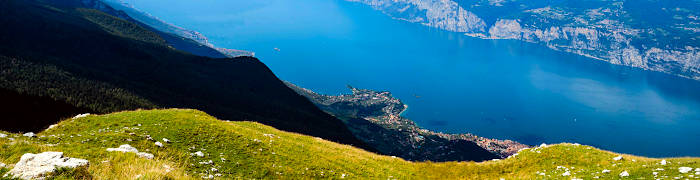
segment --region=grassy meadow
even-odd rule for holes
[[[506,159],[483,162],[447,162],[443,163],[406,161],[399,158],[375,154],[361,149],[309,136],[286,132],[256,122],[228,121],[219,120],[201,111],[182,109],[167,109],[163,110],[139,110],[67,119],[33,137],[27,137],[17,134],[2,132],[8,136],[0,139],[0,162],[7,164],[0,172],[4,174],[25,153],[37,153],[49,151],[61,151],[68,157],[87,159],[91,162],[87,168],[75,169],[63,169],[51,175],[53,179],[199,179],[203,178],[226,179],[381,179],[591,179],[605,179],[696,179],[700,177],[700,172],[695,171],[700,165],[700,158],[666,158],[667,164],[661,165],[662,159],[658,159],[618,154],[579,144],[557,144],[522,150],[519,154]],[[140,151],[155,154],[155,159],[140,158],[134,153],[108,152],[105,148],[115,148],[123,144],[129,144]],[[679,173],[679,167],[690,167],[694,169],[687,173]],[[625,177],[619,175],[625,171],[630,175]],[[155,142],[164,143],[163,147],[156,146]],[[618,156],[622,156],[622,160],[613,160]]]

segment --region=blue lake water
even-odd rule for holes
[[[202,1],[182,0],[129,0],[134,6],[172,23],[205,33],[216,46],[229,48],[251,50],[281,78],[321,93],[330,94],[350,93],[345,87],[349,84],[355,87],[389,91],[409,105],[410,109],[404,115],[431,130],[454,133],[470,132],[483,137],[515,140],[527,144],[576,142],[618,152],[656,157],[675,156],[700,156],[700,83],[659,73],[617,66],[571,54],[550,50],[542,46],[510,40],[482,40],[392,19],[364,5],[336,0],[206,0]]]

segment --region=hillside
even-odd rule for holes
[[[0,107],[9,107],[23,103],[20,98],[11,98],[12,94],[19,94],[33,98],[50,98],[57,103],[70,105],[69,109],[80,109],[88,112],[105,113],[143,108],[169,107],[202,109],[221,119],[257,121],[280,129],[321,137],[341,143],[367,147],[355,138],[341,121],[321,111],[306,99],[285,86],[262,62],[252,57],[224,58],[219,59],[197,56],[172,48],[160,35],[140,25],[94,9],[84,8],[78,0],[45,1],[41,0],[11,0],[0,3],[0,42],[0,88],[13,92],[1,97]],[[26,131],[36,131],[49,126],[67,115],[76,115],[74,111],[60,112],[45,111],[27,114],[20,111],[10,111],[4,114],[8,117],[20,117],[20,119],[2,118],[1,123],[21,122],[27,119],[35,121],[31,126],[15,128],[0,125],[0,130]]]
[[[147,13],[139,10],[121,0],[93,0],[98,1],[108,4],[112,8],[116,9],[123,12],[145,26],[152,27],[154,31],[161,32],[160,34],[174,47],[200,56],[216,57],[217,58],[221,56],[233,57],[244,56],[254,56],[254,52],[216,47],[201,33],[173,25]]]
[[[672,179],[676,177],[684,179],[694,179],[700,164],[700,158],[666,158],[667,165],[661,165],[661,159],[655,159],[625,155],[619,160],[614,160],[617,154],[582,145],[570,144],[547,145],[525,150],[508,159],[478,163],[472,162],[447,162],[443,163],[411,162],[398,158],[378,155],[350,146],[339,144],[313,137],[282,131],[255,122],[235,122],[219,120],[203,112],[195,110],[169,109],[165,110],[145,110],[72,118],[61,122],[52,128],[31,137],[4,132],[0,136],[0,162],[9,165],[0,172],[7,172],[23,153],[36,153],[50,151],[64,152],[67,157],[87,159],[90,163],[89,168],[65,169],[53,174],[67,179],[91,177],[97,179],[113,178],[128,179],[139,177],[146,179],[160,179],[169,178],[182,179],[217,178],[294,178],[408,179],[570,179],[578,178],[589,179],[596,177],[603,179],[618,179],[624,170],[630,175],[621,179],[655,178]],[[139,158],[135,153],[107,152],[106,148],[113,148],[127,143],[141,151],[154,154],[154,159]],[[691,167],[691,172],[679,173],[679,167]],[[156,141],[164,143],[163,147],[155,146]]]
[[[449,31],[464,33],[468,36],[487,39],[510,39],[533,43],[555,50],[572,53],[613,64],[661,72],[700,81],[700,45],[697,40],[700,36],[700,1],[694,0],[667,1],[645,0],[588,0],[584,1],[566,0],[431,0],[346,0],[366,4],[393,18]]]

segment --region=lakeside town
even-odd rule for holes
[[[393,140],[383,140],[386,142],[396,142],[400,146],[409,148],[401,148],[411,152],[403,153],[407,156],[402,158],[410,159],[416,155],[416,150],[427,157],[439,157],[431,160],[443,160],[450,161],[456,159],[450,159],[450,154],[457,153],[459,146],[455,145],[462,141],[472,142],[484,149],[502,158],[508,157],[529,146],[510,140],[503,140],[481,137],[470,133],[458,134],[452,134],[437,132],[422,128],[413,121],[400,115],[408,106],[395,97],[388,91],[376,91],[365,89],[360,89],[348,86],[352,93],[336,96],[322,95],[307,89],[302,88],[287,82],[289,86],[300,94],[308,98],[323,110],[342,119],[353,118],[360,118],[387,129],[392,130],[398,134],[388,135],[366,136],[358,136],[363,140],[370,143],[380,141],[376,138],[390,138]],[[345,120],[349,127],[358,126],[356,121],[349,121]],[[439,159],[442,157],[448,159]]]

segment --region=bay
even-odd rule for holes
[[[529,144],[568,142],[575,142],[617,152],[656,157],[677,156],[700,156],[700,82],[659,73],[618,66],[568,53],[554,51],[538,45],[511,40],[484,40],[392,19],[365,5],[337,0],[259,0],[253,1],[231,0],[128,0],[131,4],[168,22],[204,33],[218,47],[251,50],[282,79],[324,94],[350,93],[346,85],[369,89],[389,91],[411,107],[403,114],[427,129],[451,133],[471,133],[489,138],[510,139]]]

